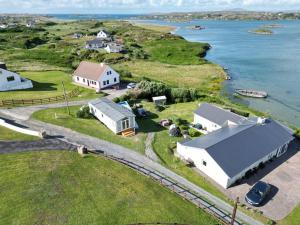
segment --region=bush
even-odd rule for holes
[[[118,97],[117,97],[113,99],[113,102],[118,103],[120,102],[120,98]]]
[[[241,111],[236,109],[230,108],[230,110],[231,112],[239,115],[245,117],[249,117],[250,114],[247,112]]]
[[[130,71],[124,70],[118,70],[117,72],[120,74],[121,78],[132,78],[132,73]]]
[[[196,130],[192,128],[190,128],[189,131],[189,135],[192,137],[197,137],[201,136],[201,133]]]
[[[90,115],[90,111],[88,106],[86,106],[82,107],[78,112],[77,110],[76,116],[77,118],[88,119],[89,119],[93,117],[91,113]]]
[[[267,225],[276,225],[276,222],[270,219],[267,221]]]
[[[155,105],[155,109],[159,112],[163,112],[161,111],[165,110],[165,107],[160,105]]]

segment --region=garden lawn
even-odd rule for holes
[[[284,219],[278,222],[280,223],[277,224],[284,225],[299,225],[300,217],[300,205],[294,209],[291,214],[290,214]]]
[[[135,61],[121,63],[113,66],[117,69],[121,69],[126,70],[131,72],[135,78],[141,78],[146,77],[153,80],[164,82],[169,85],[180,87],[193,88],[218,92],[220,89],[225,76],[224,70],[219,66],[214,64],[192,65],[174,65],[166,64],[158,62],[146,61],[139,60]]]
[[[166,222],[203,225],[212,225],[217,224],[216,220],[195,206],[151,180],[120,164],[100,157],[91,156],[81,157],[76,153],[64,151],[47,151],[45,152],[37,152],[0,155],[0,184],[1,188],[0,197],[0,225],[19,224],[25,225],[34,224],[101,224],[106,225],[127,224],[143,222]]]
[[[44,71],[42,72],[21,72],[20,75],[33,81],[33,89],[20,90],[12,91],[0,92],[0,100],[15,99],[32,99],[53,97],[63,95],[63,91],[62,82],[63,80],[67,94],[78,87],[72,83],[71,76],[64,72],[58,71]],[[79,87],[80,91],[79,96],[74,98],[74,100],[84,99],[95,98],[99,96],[103,96],[103,94],[95,94],[95,90],[83,88],[84,87]]]
[[[0,127],[0,141],[30,141],[37,140],[40,138],[33,136],[27,135],[17,132],[14,131],[5,127],[1,126]]]
[[[144,141],[146,140],[146,133],[142,132],[139,133],[133,137],[124,137],[120,135],[116,135],[99,121],[95,118],[91,119],[80,119],[75,116],[77,111],[79,110],[80,106],[73,106],[75,107],[70,107],[71,115],[70,117],[67,113],[67,108],[55,108],[43,110],[36,112],[32,115],[34,119],[37,119],[49,123],[69,128],[75,131],[92,136],[123,146],[127,148],[132,149],[141,153],[144,153],[145,147]],[[59,119],[54,118],[56,114]],[[137,121],[140,126],[143,124],[139,124],[139,121]]]

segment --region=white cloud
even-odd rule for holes
[[[157,11],[177,11],[186,10],[195,11],[210,8],[208,9],[213,9],[243,7],[247,9],[247,7],[252,8],[257,8],[261,7],[266,8],[271,8],[280,10],[283,8],[281,7],[294,9],[300,6],[300,0],[9,0],[0,0],[0,6],[1,4],[0,12],[21,11],[19,12],[25,11],[39,13],[57,11],[69,11],[69,12],[82,10],[86,13],[90,11],[94,12],[98,10],[99,13],[105,13],[105,10],[113,10],[123,12],[136,10],[138,14],[139,10],[144,12],[156,10]]]

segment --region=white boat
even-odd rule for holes
[[[264,91],[251,90],[241,89],[236,89],[235,92],[236,93],[243,96],[257,98],[266,98],[268,97],[268,93]]]

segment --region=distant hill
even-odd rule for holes
[[[224,11],[198,12],[186,12],[180,13],[182,12],[168,13],[160,13],[142,16],[138,17],[144,19],[157,19],[173,21],[184,21],[197,19],[218,20],[285,20],[300,19],[300,12],[285,11],[283,12],[273,12],[253,11],[249,11],[234,9],[230,10]]]

